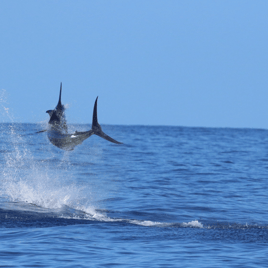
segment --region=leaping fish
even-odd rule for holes
[[[98,97],[96,98],[94,106],[93,113],[92,125],[91,130],[82,132],[75,131],[73,134],[69,134],[66,120],[64,110],[65,112],[65,107],[61,104],[62,82],[60,88],[59,100],[57,105],[54,110],[50,110],[46,111],[50,117],[48,124],[48,129],[40,132],[47,131],[48,138],[52,144],[59,148],[67,151],[72,150],[78,145],[88,138],[94,134],[99,136],[113,143],[118,144],[123,144],[117,141],[109,136],[103,132],[101,127],[98,122],[97,113],[97,105]]]

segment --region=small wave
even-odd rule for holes
[[[145,220],[129,220],[129,223],[142,226],[151,227],[162,227],[167,226],[170,224],[166,223],[157,222]]]
[[[259,224],[255,223],[256,224],[251,224],[245,223],[247,224],[233,223],[217,223],[215,224],[206,224],[205,227],[207,229],[228,229],[237,230],[256,229],[268,229],[268,226],[266,225]]]
[[[203,224],[196,220],[194,221],[192,221],[187,223],[183,223],[182,226],[185,227],[201,228],[205,227],[203,225]]]
[[[64,218],[82,220],[86,220],[104,222],[121,222],[147,227],[171,227],[192,228],[203,228],[203,224],[198,221],[197,220],[186,223],[185,222],[181,223],[171,223],[154,221],[146,220],[126,219],[124,218],[113,218],[109,217],[104,213],[97,212],[94,208],[90,207],[81,213],[76,211],[77,212],[72,215],[62,215],[59,217]]]

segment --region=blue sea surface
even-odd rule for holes
[[[267,218],[268,206],[268,130],[256,129],[203,128],[160,126],[119,126],[103,125],[104,132],[125,144],[115,145],[94,135],[72,151],[66,152],[51,145],[45,133],[34,134],[43,128],[42,124],[32,124],[0,123],[0,267],[259,267],[267,267],[268,245],[268,222]],[[71,125],[72,130],[90,130],[90,125]]]

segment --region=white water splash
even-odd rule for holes
[[[14,122],[14,120],[10,113],[10,109],[6,106],[8,106],[7,97],[7,93],[5,89],[1,89],[0,94],[0,106],[2,107],[1,112],[1,113],[3,117],[7,117],[8,118],[7,122],[8,121]]]
[[[61,210],[59,217],[83,220],[91,220],[105,222],[122,222],[147,227],[186,227],[203,228],[203,225],[196,220],[186,223],[166,223],[155,221],[117,218],[110,218],[103,212],[98,211],[93,204],[89,186],[83,186],[73,183],[76,181],[69,172],[65,170],[66,167],[64,163],[69,161],[69,152],[65,152],[56,167],[51,168],[49,162],[45,163],[36,161],[28,147],[25,137],[21,136],[14,123],[6,104],[6,92],[2,90],[0,96],[0,103],[2,108],[2,112],[9,118],[12,123],[5,128],[7,140],[4,157],[4,165],[1,165],[3,169],[0,180],[0,198],[8,202],[17,202],[21,204],[29,204],[28,209],[39,213],[41,208],[48,212],[53,212]],[[101,149],[93,146],[92,150],[94,155],[103,153]],[[21,206],[14,206],[10,209],[27,209],[27,205]],[[41,122],[41,128],[46,128],[47,122]],[[100,161],[101,157],[97,159]]]
[[[186,223],[182,223],[182,226],[185,227],[190,227],[199,228],[203,228],[203,224],[196,220],[194,221],[193,221]]]
[[[6,107],[7,103],[7,94],[5,90],[0,90],[0,107],[2,114],[8,117],[11,123],[2,126],[1,133],[6,141],[1,144],[2,156],[2,160],[0,166],[2,170],[0,180],[0,199],[9,202],[23,202],[33,204],[45,208],[54,210],[68,206],[74,209],[80,209],[81,204],[92,212],[96,209],[90,204],[90,189],[87,189],[87,194],[85,195],[84,187],[71,182],[73,177],[65,170],[64,162],[68,161],[69,154],[64,152],[63,159],[58,162],[57,166],[52,168],[49,161],[37,161],[32,154],[27,144],[26,139],[13,121],[13,119],[9,112],[9,108]],[[45,127],[47,123],[41,121],[41,128]]]

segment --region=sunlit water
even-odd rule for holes
[[[268,169],[268,131],[252,129],[227,129],[168,127],[124,126],[103,126],[103,130],[109,135],[118,140],[124,142],[124,145],[115,145],[95,136],[91,137],[73,151],[65,152],[50,144],[45,133],[33,134],[43,128],[43,124],[9,124],[1,123],[0,128],[0,267],[113,267],[267,267],[268,245],[267,199],[268,187],[267,173]],[[71,127],[80,130],[90,129],[89,125],[77,125]]]

